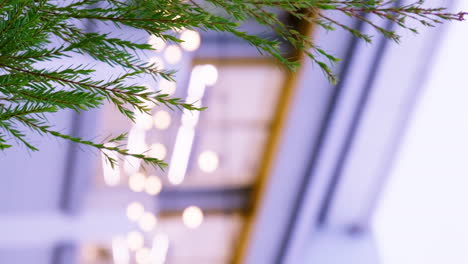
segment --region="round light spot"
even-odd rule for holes
[[[157,128],[161,130],[163,130],[167,129],[170,125],[171,121],[171,117],[169,113],[165,111],[161,110],[161,111],[156,112],[153,117],[154,125]]]
[[[142,204],[137,202],[132,202],[132,203],[128,205],[126,213],[127,213],[127,217],[132,221],[136,221],[142,216],[144,212],[144,208]]]
[[[188,51],[194,51],[198,49],[200,45],[201,41],[200,35],[198,32],[190,30],[186,30],[182,32],[180,38],[183,42],[181,44],[182,48]]]
[[[160,143],[156,143],[151,145],[148,155],[154,158],[156,158],[162,160],[166,157],[167,151],[166,146]]]
[[[135,113],[135,124],[137,128],[144,130],[149,130],[151,129],[153,124],[151,115],[147,113],[141,112],[138,110],[136,110]]]
[[[148,264],[152,263],[151,260],[151,250],[147,248],[142,248],[138,250],[137,250],[135,254],[135,260],[137,264]]]
[[[206,64],[208,65],[203,65],[200,72],[202,80],[204,80],[205,84],[210,86],[215,84],[217,82],[218,76],[218,71],[216,67],[210,64]]]
[[[132,191],[137,192],[141,192],[144,190],[145,186],[145,182],[146,180],[144,175],[140,173],[136,173],[129,177],[129,187]]]
[[[155,195],[159,194],[162,188],[162,184],[161,179],[155,176],[149,176],[146,180],[145,187],[145,191],[150,195]]]
[[[218,156],[215,152],[211,151],[204,151],[199,155],[198,160],[198,164],[200,169],[205,172],[209,173],[214,171],[218,168],[219,164],[219,160]]]
[[[204,216],[202,211],[199,207],[193,206],[188,206],[183,212],[182,218],[183,220],[184,225],[188,227],[189,228],[194,229],[198,227],[202,224]]]
[[[141,217],[138,222],[139,225],[142,230],[148,232],[154,229],[157,221],[155,216],[153,214],[149,213],[144,213]]]
[[[154,35],[151,35],[149,38],[147,43],[151,45],[152,48],[156,51],[160,51],[164,49],[165,45],[165,41],[162,39]]]
[[[128,247],[130,250],[137,250],[143,247],[144,241],[143,235],[141,233],[137,231],[133,231],[133,232],[128,233],[127,237],[127,241]]]
[[[172,81],[169,81],[165,79],[162,79],[159,83],[159,88],[162,94],[166,94],[171,95],[176,91],[176,83]]]
[[[170,64],[176,64],[181,61],[182,56],[182,52],[180,48],[176,45],[169,45],[164,52],[164,59]]]

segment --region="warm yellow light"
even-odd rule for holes
[[[135,173],[129,177],[129,187],[132,191],[136,192],[140,192],[144,190],[145,186],[145,183],[146,179],[144,175],[140,173]]]
[[[157,56],[153,56],[155,57],[150,58],[148,62],[149,65],[153,65],[153,67],[152,68],[156,70],[161,70],[165,68],[163,60],[159,57]]]
[[[165,44],[164,40],[154,35],[151,35],[149,38],[147,43],[151,45],[152,48],[156,51],[160,51],[164,49],[165,45]]]
[[[161,92],[161,94],[166,94],[173,95],[176,90],[176,83],[172,81],[169,81],[165,79],[161,79],[159,83],[159,89]]]
[[[181,44],[182,48],[188,51],[194,51],[198,49],[200,45],[201,41],[200,35],[198,32],[190,30],[186,30],[181,34],[180,39],[185,42],[182,42]]]
[[[143,235],[139,232],[138,231],[134,231],[127,234],[127,242],[128,248],[134,251],[139,249],[143,247],[144,243],[144,239]]]
[[[166,146],[160,143],[154,143],[156,144],[152,144],[149,152],[148,155],[154,158],[156,158],[162,160],[166,157],[167,151]]]
[[[144,208],[142,204],[137,202],[133,202],[127,206],[127,216],[130,220],[135,221],[136,221],[142,216],[144,212]]]
[[[157,221],[155,216],[153,214],[149,213],[144,213],[141,217],[138,222],[139,225],[142,230],[148,232],[154,229],[156,225]]]
[[[193,206],[189,206],[183,211],[182,220],[183,218],[183,223],[189,228],[194,229],[198,227],[202,224],[204,216],[202,211],[199,207]]]
[[[155,176],[150,176],[146,179],[145,186],[145,191],[150,195],[155,195],[159,194],[162,188],[162,184],[161,179]]]
[[[218,78],[218,71],[216,67],[210,64],[206,64],[208,65],[203,65],[200,72],[199,72],[201,76],[200,76],[206,85],[210,85],[210,86],[215,84]]]
[[[142,248],[135,252],[135,260],[137,264],[148,264],[152,263],[151,258],[151,253],[150,249],[146,248]]]
[[[176,45],[169,45],[164,52],[164,59],[170,64],[176,64],[181,61],[182,56],[182,52],[180,48]]]
[[[219,159],[217,154],[215,152],[211,151],[204,151],[199,155],[198,162],[199,168],[203,171],[209,173],[215,171],[218,167],[219,163]]]
[[[161,130],[167,129],[170,126],[171,122],[171,117],[169,113],[163,110],[156,112],[153,117],[154,125],[157,128]]]

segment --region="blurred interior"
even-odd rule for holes
[[[140,55],[162,68],[177,70],[176,82],[147,80],[136,80],[151,88],[209,108],[199,113],[153,105],[152,115],[139,114],[135,124],[125,119],[110,104],[100,110],[85,113],[61,112],[51,118],[62,131],[78,136],[99,140],[128,131],[127,147],[132,151],[144,152],[167,161],[170,165],[165,171],[144,167],[135,160],[122,159],[116,168],[111,168],[100,154],[67,142],[32,136],[41,151],[34,154],[21,147],[0,154],[1,181],[0,188],[0,263],[71,264],[182,264],[191,263],[214,264],[233,263],[264,264],[276,263],[357,264],[413,264],[468,263],[468,208],[466,204],[468,183],[468,122],[464,113],[468,113],[468,92],[464,76],[468,59],[468,39],[466,23],[455,23],[424,30],[417,36],[397,28],[398,33],[404,36],[401,45],[376,35],[371,46],[340,30],[328,32],[299,23],[285,14],[279,14],[288,25],[311,35],[317,44],[343,60],[334,69],[341,81],[335,87],[327,81],[320,69],[305,59],[297,72],[285,70],[274,59],[260,55],[254,48],[234,37],[218,33],[186,30],[173,33],[186,41],[181,44],[164,44],[159,39],[126,29],[124,36],[140,39],[154,46],[157,51]],[[465,0],[433,0],[431,4],[458,10],[468,10]],[[347,17],[335,17],[349,26],[372,34],[370,27]],[[271,38],[277,37],[273,33],[249,24],[245,30]],[[116,69],[97,66],[99,77],[117,74]],[[291,57],[302,56],[285,44],[284,55]],[[88,30],[109,30],[89,23]],[[72,60],[85,63],[89,58],[81,57]]]

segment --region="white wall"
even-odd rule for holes
[[[468,23],[453,23],[449,27],[426,84],[425,91],[416,108],[402,146],[383,196],[374,219],[374,225],[377,241],[384,264],[413,264],[468,263],[468,93],[467,77],[468,45]],[[459,5],[455,10],[468,10],[468,2],[459,0]]]

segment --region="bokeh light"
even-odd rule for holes
[[[138,202],[133,202],[127,206],[127,216],[130,220],[135,221],[136,221],[142,216],[144,212],[144,208],[142,204]]]
[[[144,231],[148,232],[154,229],[156,225],[157,221],[155,216],[152,214],[147,212],[142,215],[138,222],[140,228]]]
[[[127,244],[129,249],[134,251],[139,249],[143,247],[144,243],[144,238],[142,234],[140,232],[136,231],[131,231],[133,232],[129,232],[127,236]]]
[[[149,38],[147,43],[150,44],[153,49],[158,52],[163,50],[166,44],[165,43],[162,39],[154,35],[151,35]]]
[[[182,48],[186,50],[187,51],[194,51],[198,49],[200,45],[201,41],[200,35],[198,32],[190,30],[186,30],[182,32],[180,38],[183,42],[181,44]]]
[[[214,171],[218,168],[219,162],[218,154],[212,151],[204,151],[199,155],[198,160],[198,164],[200,169],[205,172],[209,173]]]
[[[151,145],[148,155],[154,158],[156,158],[162,160],[166,157],[167,151],[167,150],[164,144],[158,143],[156,143]]]
[[[157,112],[156,112],[153,117],[154,125],[157,129],[164,130],[168,128],[170,126],[171,122],[171,118],[170,114],[167,111],[161,110]]]
[[[141,192],[144,190],[145,186],[145,181],[146,181],[145,177],[146,176],[141,173],[135,173],[129,177],[129,187],[132,191],[137,192]]]
[[[215,84],[217,82],[218,76],[218,72],[217,68],[213,65],[209,64],[205,65],[203,65],[203,66],[199,72],[199,73],[201,76],[200,77],[204,82],[205,84],[210,86]]]
[[[146,179],[145,186],[145,191],[150,195],[155,195],[159,194],[162,188],[162,183],[159,177],[155,176],[150,176]]]
[[[135,252],[135,260],[137,264],[150,264],[152,263],[151,258],[151,253],[150,249],[146,248],[142,248]]]
[[[198,227],[202,224],[204,217],[202,210],[198,207],[194,206],[188,206],[183,212],[182,218],[183,220],[184,225],[189,228],[194,229]]]
[[[169,45],[164,52],[164,59],[170,64],[175,64],[179,63],[182,57],[182,52],[180,48],[176,45]]]

